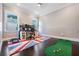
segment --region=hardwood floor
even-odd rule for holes
[[[73,51],[72,55],[75,56],[79,56],[79,42],[73,42],[72,47],[72,53]]]
[[[52,44],[56,43],[57,39],[51,38],[43,42],[29,48],[22,51],[18,54],[16,55],[19,56],[45,56],[44,51],[44,49]],[[77,42],[73,42],[72,45],[72,55],[75,56],[79,56],[79,43]],[[8,43],[6,40],[4,43],[3,41],[1,54],[3,56],[6,56],[7,47],[7,43]]]
[[[45,56],[44,51],[44,49],[50,45],[55,43],[56,41],[56,39],[51,39],[53,38],[49,39],[41,43],[29,48],[22,51],[22,53],[21,51],[19,55],[22,56]]]
[[[2,45],[1,52],[1,56],[6,56],[7,54],[7,50],[8,42],[6,41],[4,41]]]

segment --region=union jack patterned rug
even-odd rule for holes
[[[18,53],[22,51],[23,50],[35,45],[44,41],[47,40],[47,37],[38,37],[34,40],[25,40],[18,43],[13,44],[9,44],[8,47],[9,52],[8,50],[8,52],[9,56],[13,56]]]

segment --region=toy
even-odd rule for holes
[[[19,39],[22,39],[20,40],[25,39],[26,40],[35,39],[35,30],[33,26],[31,25],[30,25],[24,24],[26,25],[22,25],[20,26],[19,35]]]

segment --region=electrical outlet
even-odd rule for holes
[[[64,35],[63,31],[62,33],[60,33],[61,36],[65,36]]]

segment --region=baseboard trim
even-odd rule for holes
[[[67,40],[79,42],[79,39],[75,38],[63,37],[51,35],[43,34],[41,35],[45,36],[55,38],[62,39],[66,39]]]

